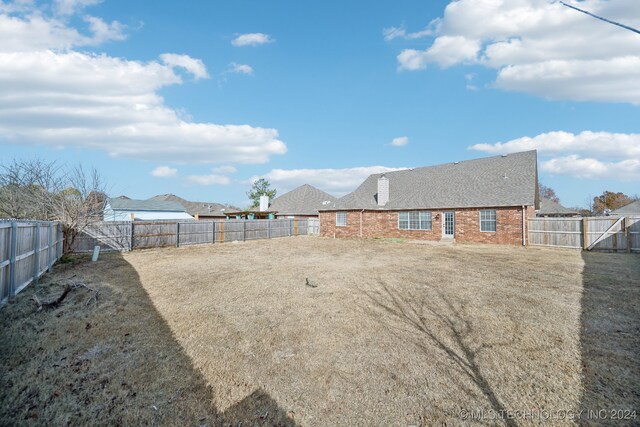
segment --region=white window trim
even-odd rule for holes
[[[346,211],[337,211],[336,214],[336,227],[347,227],[348,225],[348,212]],[[345,219],[344,224],[341,224],[338,222],[339,214],[343,214],[345,215]]]
[[[483,209],[479,211],[479,231],[482,233],[496,233],[497,231],[497,210],[495,209]],[[482,222],[483,224],[482,213],[484,211],[493,211],[495,214],[495,218],[492,222],[496,223],[495,224],[495,230],[482,230]],[[491,220],[484,220],[484,222],[491,222]]]
[[[397,224],[398,230],[409,231],[433,231],[433,215],[432,211],[424,210],[419,210],[415,211],[398,211],[398,219]],[[410,220],[410,214],[407,220],[408,228],[400,228],[400,213],[409,213],[411,212],[418,212],[418,224],[421,225],[420,214],[423,213],[429,213],[431,217],[430,221],[431,225],[430,229],[414,228],[410,228],[411,221]]]

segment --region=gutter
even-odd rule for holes
[[[522,204],[522,246],[526,246],[526,206]]]

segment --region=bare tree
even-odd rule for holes
[[[87,171],[80,165],[67,170],[53,162],[46,162],[41,160],[25,161],[15,161],[0,168],[0,216],[22,219],[58,221],[62,224],[64,238],[63,249],[66,254],[71,250],[77,236],[83,232],[90,224],[101,220],[102,211],[106,195],[104,181],[100,174],[94,169]]]
[[[560,201],[553,188],[547,186],[541,183],[539,185],[539,195],[540,197],[549,199],[556,203],[560,203]]]

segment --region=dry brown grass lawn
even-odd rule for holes
[[[107,424],[211,425],[244,421],[244,425],[328,425],[537,424],[530,416],[562,416],[564,411],[627,409],[639,411],[640,356],[640,257],[626,254],[583,254],[576,251],[477,245],[436,246],[394,241],[355,241],[300,237],[242,243],[142,251],[104,257],[97,263],[63,267],[48,278],[59,283],[73,272],[101,291],[98,303],[86,306],[80,290],[58,309],[36,314],[28,299],[34,289],[25,290],[17,303],[1,309],[0,360],[4,370],[0,378],[0,424],[82,424],[92,420]],[[485,420],[462,420],[462,410],[484,412]],[[36,292],[55,294],[61,287],[41,286]],[[578,419],[555,419],[552,424],[574,424]],[[515,417],[491,419],[496,413]]]

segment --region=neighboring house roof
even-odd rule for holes
[[[558,203],[551,200],[547,198],[540,198],[540,209],[536,211],[536,214],[540,216],[547,215],[576,215],[579,213],[572,209],[567,208]]]
[[[370,175],[355,191],[339,199],[333,205],[319,210],[363,209],[376,210],[456,208],[515,206],[535,206],[537,201],[537,154],[535,150],[524,152],[412,169]],[[389,179],[389,200],[383,207],[377,204],[378,179],[383,175]]]
[[[125,199],[117,198],[111,198],[106,201],[113,210],[142,211],[154,211],[177,212],[185,212],[184,206],[178,202],[172,201],[144,200]]]
[[[613,215],[640,215],[640,200],[637,200],[633,202],[615,210],[610,213]]]
[[[148,200],[169,201],[173,201],[178,202],[185,207],[186,211],[191,215],[196,216],[194,215],[213,217],[225,217],[225,212],[231,210],[239,210],[235,207],[213,202],[196,202],[188,201],[180,197],[173,194],[164,194],[162,195],[158,195],[151,198]]]
[[[308,184],[305,184],[280,196],[273,199],[269,207],[269,211],[275,211],[280,215],[319,215],[318,209],[327,207],[337,200],[337,198]]]

